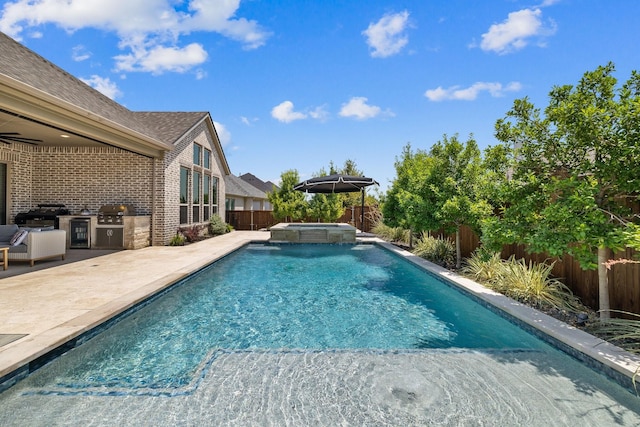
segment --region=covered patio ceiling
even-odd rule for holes
[[[65,129],[44,124],[38,122],[9,112],[5,110],[0,109],[0,144],[9,144],[15,142],[20,142],[30,144],[37,146],[71,146],[76,147],[99,146],[104,144],[94,140],[77,134]]]

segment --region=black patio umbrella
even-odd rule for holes
[[[332,193],[361,192],[362,196],[362,215],[361,222],[364,229],[364,207],[365,187],[373,185],[380,185],[374,179],[365,177],[339,174],[333,174],[326,176],[313,178],[296,184],[292,189],[299,191],[303,191],[309,193]]]

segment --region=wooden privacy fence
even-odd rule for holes
[[[255,230],[266,229],[282,221],[277,221],[273,218],[272,211],[249,211],[245,210],[241,211],[233,210],[234,211],[226,210],[226,222],[233,226],[237,230]],[[369,213],[369,206],[365,206],[365,223],[363,229],[361,216],[362,206],[354,206],[345,210],[344,215],[337,220],[337,222],[348,223],[365,232],[369,232],[373,225]],[[316,222],[311,219],[304,222]]]
[[[273,217],[272,211],[244,211],[232,210],[234,211],[226,210],[226,222],[231,225],[232,225],[235,230],[243,230],[241,231],[266,229],[278,223]]]

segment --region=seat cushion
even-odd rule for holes
[[[9,224],[11,225],[0,225],[0,242],[2,242],[5,246],[8,245],[11,239],[19,230],[19,229],[18,225],[14,224]]]

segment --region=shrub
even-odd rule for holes
[[[465,265],[462,269],[462,273],[480,283],[488,284],[489,283],[493,283],[499,278],[502,267],[502,260],[499,253],[491,253],[480,248],[473,253],[472,257],[467,260]]]
[[[553,265],[528,263],[523,259],[516,260],[514,256],[506,260],[501,260],[498,254],[487,256],[487,253],[477,252],[468,260],[462,273],[492,289],[518,301],[532,306],[536,308],[564,310],[575,313],[581,310],[580,302],[573,294],[569,288],[557,279],[550,277]]]
[[[424,231],[421,236],[417,241],[414,248],[413,253],[423,258],[442,266],[446,268],[452,268],[455,266],[456,258],[455,245],[450,241],[446,239],[435,238]]]
[[[209,233],[213,236],[221,235],[226,233],[230,231],[227,225],[221,218],[219,215],[215,214],[210,217],[209,222]]]
[[[605,340],[636,354],[640,354],[640,315],[635,313],[626,312],[614,310],[609,310],[613,313],[626,316],[628,318],[610,318],[608,319],[602,318],[597,322],[590,323],[587,328],[587,331],[600,337]]]
[[[192,226],[184,227],[178,231],[183,235],[186,240],[186,242],[191,243],[196,242],[202,239],[202,228],[196,224]]]
[[[399,227],[390,227],[381,222],[377,222],[375,226],[372,228],[372,232],[384,240],[394,242],[398,242],[408,244],[410,235],[409,236],[410,231]]]
[[[185,244],[185,240],[186,240],[184,236],[178,232],[177,234],[173,236],[169,243],[170,246],[182,246]]]

